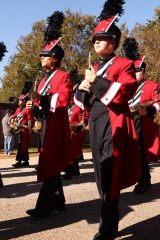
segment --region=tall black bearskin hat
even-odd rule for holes
[[[21,94],[18,98],[17,100],[22,100],[20,101],[26,102],[30,99],[29,98],[28,96],[33,86],[33,82],[30,80],[26,80],[28,81],[25,81]]]
[[[33,81],[29,80],[27,80],[24,84],[22,91],[22,94],[27,95],[28,95],[33,86]]]
[[[60,63],[64,55],[64,50],[58,45],[57,44],[60,40],[62,38],[61,29],[62,25],[64,21],[65,17],[63,13],[58,11],[55,11],[51,16],[47,18],[47,25],[46,29],[44,33],[44,47],[40,55],[41,56],[49,56],[56,57]]]
[[[145,56],[141,55],[140,54],[139,46],[137,40],[133,37],[126,37],[122,45],[123,50],[126,58],[127,58],[134,61],[134,63],[136,71],[145,71],[146,65],[144,61]]]
[[[2,60],[5,55],[5,54],[7,51],[5,44],[2,42],[0,42],[0,62]]]
[[[72,80],[73,84],[76,84],[78,79],[78,70],[74,68],[72,70],[71,68],[69,75],[70,73],[71,82]]]
[[[80,80],[78,78],[78,70],[74,68],[70,71],[69,75],[70,73],[70,78],[73,85],[73,95],[75,92],[77,87],[80,82]]]
[[[98,18],[100,21],[93,31],[93,36],[92,41],[94,42],[96,37],[101,36],[103,36],[115,38],[116,42],[116,48],[117,48],[121,37],[121,33],[120,29],[114,23],[118,21],[118,16],[121,16],[124,12],[123,6],[125,3],[125,1],[123,0],[107,0],[104,5],[103,8],[103,9],[99,17]]]

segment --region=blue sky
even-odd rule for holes
[[[0,9],[1,7],[0,22],[0,42],[3,41],[7,47],[8,52],[0,63],[0,76],[3,77],[3,68],[8,62],[10,56],[16,52],[16,48],[17,42],[21,36],[24,36],[31,32],[32,26],[34,23],[46,18],[52,14],[55,10],[64,11],[69,8],[72,11],[76,12],[80,12],[84,14],[99,16],[103,5],[105,1],[103,0],[66,0],[6,0],[1,2]],[[154,9],[160,5],[160,0],[126,0],[125,8],[125,12],[118,23],[126,22],[127,25],[131,30],[136,23],[144,24],[145,23],[154,16]]]

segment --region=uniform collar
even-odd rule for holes
[[[114,53],[113,53],[109,55],[104,58],[100,58],[99,60],[99,64],[102,65],[103,65],[112,59],[115,55]]]
[[[57,68],[51,68],[53,69],[48,70],[45,72],[46,76],[50,76],[56,69]]]
[[[139,86],[145,81],[144,77],[142,80],[138,82],[138,86]]]

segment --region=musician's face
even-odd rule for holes
[[[110,54],[114,51],[115,47],[115,40],[112,38],[104,36],[99,36],[98,38],[97,36],[94,42],[94,47],[95,51],[100,57],[104,57]]]
[[[136,74],[136,78],[137,82],[141,81],[143,78],[144,80],[145,72],[143,71],[137,71]]]
[[[18,100],[18,104],[20,108],[21,107],[25,106],[25,105],[24,101],[20,100]]]
[[[57,62],[57,59],[49,56],[41,56],[40,61],[41,59],[41,64],[43,69],[46,70],[44,69],[48,70],[55,67],[55,63]]]

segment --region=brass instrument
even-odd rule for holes
[[[84,123],[82,122],[78,123],[79,124],[75,123],[71,123],[70,126],[70,130],[75,132],[79,132],[83,130],[84,128]]]
[[[28,130],[28,126],[26,125],[21,124],[15,121],[11,123],[9,123],[9,125],[11,128],[15,133],[19,133],[20,132],[22,128],[27,128]]]
[[[36,120],[33,128],[32,129],[36,134],[40,134],[41,132],[42,124],[40,120]]]
[[[156,98],[154,100],[148,101],[141,103],[136,104],[135,106],[131,106],[130,108],[130,112],[132,113],[137,112],[140,108],[144,108],[148,106],[150,106],[159,101],[160,100],[158,95],[159,93],[159,89],[157,85],[156,87]]]
[[[156,100],[148,101],[144,102],[140,104],[141,103],[134,105],[136,106],[131,106],[130,109],[131,114],[132,113],[136,112],[141,108],[142,108],[152,105],[152,104],[157,102],[160,100],[158,99],[154,99]]]
[[[160,128],[160,112],[156,112],[154,116],[154,121]]]
[[[34,100],[37,99],[37,93],[36,95],[37,85],[38,79],[36,79],[32,87],[30,92],[28,93],[30,96],[30,101],[29,99],[26,103],[26,108],[31,109],[31,111],[34,107]],[[35,122],[33,127],[32,129],[34,133],[39,134],[41,133],[42,124],[40,119],[39,118],[35,118]]]

